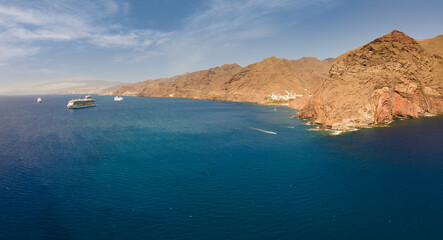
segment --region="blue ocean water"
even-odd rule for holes
[[[43,96],[44,103],[36,104],[36,96],[0,96],[0,239],[443,239],[443,117],[394,122],[393,127],[369,129],[337,136],[308,131],[304,121],[289,118],[297,112],[288,108],[238,103],[183,99],[125,97],[123,102],[114,102],[112,96],[95,96],[97,107],[67,111],[66,104],[73,96]],[[273,135],[258,131],[253,128],[277,132]]]

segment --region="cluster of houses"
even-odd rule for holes
[[[282,95],[283,94],[277,94],[273,93],[266,98],[267,100],[274,101],[289,101],[297,98],[298,97],[303,97],[303,94],[298,94],[291,92],[285,91],[286,94]]]

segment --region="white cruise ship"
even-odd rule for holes
[[[80,108],[91,107],[96,106],[95,100],[91,98],[92,97],[88,95],[83,99],[74,99],[69,101],[67,105],[67,108],[70,109],[75,109]]]
[[[115,96],[114,99],[114,101],[122,101],[123,99],[123,97],[117,96]]]

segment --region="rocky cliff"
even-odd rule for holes
[[[396,30],[357,49],[350,51],[334,60],[329,72],[329,76],[311,98],[306,106],[299,112],[298,117],[310,119],[314,123],[321,124],[325,127],[340,130],[373,125],[390,121],[394,118],[415,118],[426,115],[443,113],[443,60],[441,56],[422,47],[418,42],[401,32]]]
[[[243,68],[236,64],[231,64],[168,78],[155,80],[151,80],[121,87],[114,92],[115,95],[127,95],[161,97],[174,97],[248,102],[267,103],[274,101],[268,98],[273,93],[283,95],[289,92],[300,95],[309,95],[316,89],[327,76],[332,60],[328,59],[322,61],[315,58],[309,58],[307,57],[296,60],[281,59],[275,57],[271,57],[259,62],[255,63]],[[294,106],[301,106],[307,101],[297,99],[290,103]]]

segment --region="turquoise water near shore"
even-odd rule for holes
[[[97,107],[67,111],[66,104],[74,96],[60,95],[43,96],[44,103],[36,103],[36,96],[0,96],[0,239],[443,239],[443,117],[397,121],[388,128],[363,129],[359,131],[336,136],[311,131],[304,121],[290,118],[297,112],[285,107],[263,106],[252,104],[184,99],[127,97],[121,102],[113,102],[113,96],[95,96]],[[269,134],[254,129],[261,129],[277,133]]]

